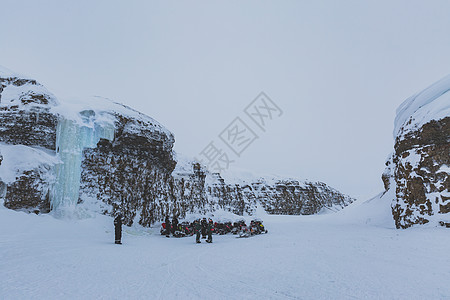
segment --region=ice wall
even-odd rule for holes
[[[97,114],[91,110],[86,110],[79,113],[80,118],[75,120],[61,117],[58,123],[57,129],[56,148],[57,154],[62,163],[56,165],[55,169],[56,181],[50,194],[51,210],[56,211],[67,208],[73,208],[78,203],[81,174],[81,164],[83,156],[83,150],[86,148],[95,148],[101,138],[113,141],[115,132],[114,122],[106,117]]]

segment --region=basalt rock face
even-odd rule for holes
[[[227,182],[219,173],[210,173],[194,163],[193,167],[195,171],[190,178],[199,178],[193,174],[199,173],[206,177],[204,187],[197,185],[196,197],[205,205],[202,206],[208,208],[212,211],[219,209],[226,210],[238,215],[242,215],[246,214],[251,215],[255,214],[259,206],[270,214],[295,215],[308,215],[315,214],[325,211],[337,211],[352,203],[355,200],[320,182],[302,182],[291,179],[270,178],[256,177],[250,179]],[[184,181],[189,183],[189,178]],[[193,190],[188,193],[192,194]]]
[[[319,213],[323,210],[336,211],[342,209],[354,201],[352,198],[343,194],[321,182],[305,182],[301,183],[294,180],[283,180],[277,182],[274,187],[269,186],[261,188],[268,191],[267,196],[263,196],[260,200],[267,212],[274,214],[297,215],[310,215]]]
[[[170,214],[174,211],[183,211],[174,197],[173,182],[171,175],[176,163],[173,158],[172,151],[174,137],[170,132],[162,130],[149,119],[138,119],[116,113],[116,130],[113,142],[102,138],[95,149],[84,149],[82,165],[80,196],[80,201],[93,198],[106,204],[102,213],[114,215],[118,211],[122,212],[126,224],[130,225],[135,221],[144,226],[149,226],[155,222],[163,219],[165,215]]]
[[[51,108],[58,104],[57,100],[47,89],[34,80],[18,77],[19,75],[0,69],[0,116],[1,120],[0,133],[0,142],[18,145],[38,146],[53,150],[55,150],[57,116],[49,111]]]
[[[1,195],[7,208],[38,213],[46,213],[53,209],[51,195],[58,178],[58,166],[65,164],[69,167],[73,164],[74,172],[81,170],[80,180],[73,185],[79,184],[79,198],[77,202],[81,206],[95,202],[89,209],[101,209],[103,213],[114,215],[119,210],[125,215],[127,225],[137,221],[144,225],[149,225],[171,211],[178,210],[177,203],[171,195],[171,174],[175,164],[172,151],[174,136],[156,121],[130,108],[106,99],[95,98],[84,100],[83,104],[69,104],[59,101],[39,83],[0,67],[0,150],[5,157],[0,166]],[[71,139],[87,140],[73,144],[73,152],[82,150],[81,165],[76,163],[78,158],[64,162],[60,147],[55,147]],[[100,139],[96,145],[88,145],[100,131],[105,130],[105,124],[113,127],[113,139]],[[65,190],[57,195],[64,195],[68,183],[64,181],[60,188]],[[60,126],[73,127],[63,132]]]
[[[387,167],[382,177],[386,190],[394,189],[395,197],[392,201],[392,213],[397,228],[407,228],[417,224],[425,224],[431,222],[436,224],[447,225],[450,220],[450,97],[450,76],[442,80],[409,99],[399,108],[396,123],[394,152],[387,163]]]
[[[21,163],[9,168],[16,178],[9,178],[2,174],[1,189],[5,207],[33,212],[48,212],[50,208],[48,199],[49,183],[49,178],[46,173],[50,170],[53,163],[40,160],[40,162],[32,161],[36,154],[34,150],[28,149],[24,146],[39,147],[50,150],[55,150],[57,116],[50,110],[59,103],[54,96],[44,87],[34,80],[23,77],[0,67],[0,143],[7,145],[26,145],[6,149],[7,158],[17,151],[23,155]]]
[[[54,174],[53,170],[58,161],[56,157],[40,149],[35,149],[29,146],[19,145],[8,145],[2,144],[1,148],[5,159],[0,166],[1,173],[0,177],[0,194],[4,201],[4,206],[11,209],[37,213],[46,213],[50,211],[49,192],[51,187],[55,180]]]
[[[4,203],[5,207],[12,209],[37,213],[46,213],[50,212],[50,205],[49,194],[48,192],[50,188],[49,184],[45,180],[45,175],[36,170],[27,170],[17,177],[15,181],[6,186],[5,202]]]

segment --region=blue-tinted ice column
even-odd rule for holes
[[[86,111],[79,114],[82,116],[82,123],[74,121],[69,119],[61,118],[58,123],[57,130],[56,145],[57,153],[61,161],[56,167],[55,171],[56,175],[56,182],[50,194],[51,209],[54,211],[70,208],[74,208],[78,202],[81,176],[81,164],[83,156],[83,150],[86,148],[95,148],[101,137],[112,141],[114,138],[114,126],[112,122],[95,122],[95,113],[90,110],[87,116]]]

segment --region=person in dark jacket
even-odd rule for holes
[[[196,234],[196,243],[201,243],[200,238],[200,234],[202,227],[200,221],[201,220],[196,220],[193,222],[194,228],[194,230]]]
[[[212,219],[209,219],[209,221],[207,225],[207,234],[208,238],[207,238],[206,242],[211,243],[212,243],[212,234],[214,227],[214,225]]]
[[[115,232],[115,244],[123,244],[121,243],[122,229],[122,215],[119,213],[114,220]]]
[[[176,233],[174,232],[178,230],[178,220],[175,214],[172,219],[172,234]]]
[[[207,230],[207,223],[206,218],[203,218],[201,221],[201,229],[202,239],[205,239],[206,238]]]
[[[171,229],[171,223],[169,217],[170,216],[166,216],[165,221],[166,237],[170,237]]]

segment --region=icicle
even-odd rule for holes
[[[81,164],[83,156],[83,150],[86,148],[95,148],[101,137],[112,141],[114,138],[114,125],[109,122],[96,122],[95,117],[95,112],[88,110],[80,113],[83,124],[80,124],[73,120],[61,118],[58,123],[57,128],[56,147],[58,155],[62,163],[55,166],[56,182],[51,191],[50,196],[51,210],[73,209],[78,202],[81,176]]]

